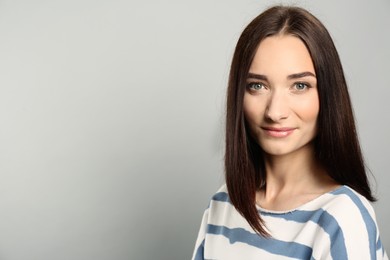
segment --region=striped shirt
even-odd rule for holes
[[[204,214],[192,259],[196,260],[205,259],[219,259],[223,260],[236,259],[250,260],[255,259],[335,259],[339,260],[348,259],[388,259],[381,242],[373,208],[367,199],[347,186],[342,186],[331,192],[324,194],[309,202],[293,210],[285,211],[271,211],[257,207],[265,223],[271,238],[265,238],[255,233],[248,223],[236,210],[229,200],[226,185],[223,185],[219,191],[214,195]]]

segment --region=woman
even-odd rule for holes
[[[232,62],[228,87],[227,106],[225,169],[227,182],[213,197],[204,216],[192,259],[388,259],[380,239],[373,209],[369,202],[374,200],[368,181],[358,140],[349,96],[340,60],[330,35],[319,20],[302,8],[277,6],[267,10],[254,19],[243,32],[237,44]]]

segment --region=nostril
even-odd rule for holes
[[[288,118],[289,112],[288,113],[288,108],[285,103],[281,100],[272,100],[268,105],[265,112],[265,117],[268,119],[276,122],[280,120]]]

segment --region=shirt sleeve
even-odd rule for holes
[[[195,248],[193,253],[192,260],[204,260],[204,249],[205,239],[207,228],[207,223],[208,219],[209,209],[206,209],[203,215],[203,216],[200,228],[198,234],[197,240],[196,241]]]

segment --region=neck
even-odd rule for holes
[[[264,208],[272,210],[289,210],[297,207],[321,195],[334,189],[339,185],[333,180],[329,176],[315,157],[313,144],[309,144],[290,154],[280,155],[265,155],[266,181],[265,186],[260,189],[256,194],[256,202]]]
[[[265,155],[266,177],[266,192],[274,193],[278,193],[283,190],[286,191],[300,191],[305,190],[310,192],[310,190],[317,190],[319,186],[325,183],[328,183],[330,179],[315,157],[313,144],[308,144],[308,145],[293,153],[282,155]]]

